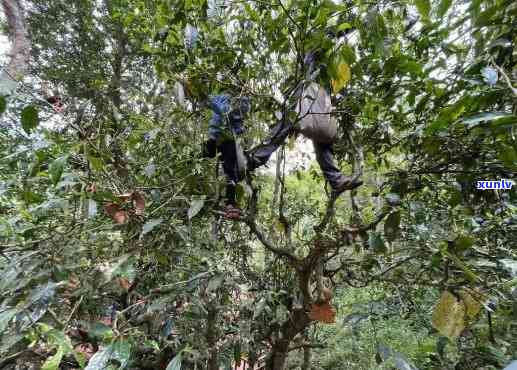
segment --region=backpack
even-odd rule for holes
[[[316,83],[312,82],[308,86],[304,86],[299,100],[297,104],[296,111],[299,115],[300,119],[300,132],[305,136],[319,143],[329,144],[335,141],[337,134],[337,125],[336,121],[330,114],[332,108],[330,96],[326,90]]]

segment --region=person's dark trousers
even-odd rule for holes
[[[236,205],[236,184],[240,181],[239,174],[235,141],[233,140],[225,140],[218,144],[217,149],[221,153],[223,165],[223,170],[225,174],[227,182],[226,187],[226,195],[227,203],[232,205]]]
[[[291,124],[281,121],[273,127],[267,139],[259,146],[252,151],[248,153],[248,170],[251,171],[267,163],[272,154],[283,144],[291,131],[292,131],[293,127]]]
[[[339,168],[335,166],[332,150],[332,144],[326,144],[318,143],[313,140],[314,147],[317,161],[323,173],[325,178],[330,184],[333,189],[337,189],[342,185],[345,180],[344,176],[341,172]]]

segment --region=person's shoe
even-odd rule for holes
[[[333,189],[333,195],[337,197],[338,196],[342,193],[347,190],[352,190],[362,185],[363,181],[359,179],[355,179],[351,177],[345,176],[343,180],[339,186]]]
[[[228,204],[225,209],[224,212],[224,217],[229,220],[235,220],[240,218],[241,216],[241,210],[238,208],[230,204]]]

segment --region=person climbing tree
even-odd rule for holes
[[[208,140],[205,144],[204,151],[204,156],[211,158],[215,157],[218,151],[221,154],[224,172],[227,179],[225,199],[226,197],[225,217],[228,219],[236,219],[240,217],[241,213],[236,202],[236,184],[243,179],[241,168],[243,164],[239,165],[239,155],[240,145],[236,139],[245,131],[243,126],[244,116],[250,111],[250,101],[248,97],[242,96],[233,97],[228,94],[221,94],[209,97],[209,106],[212,111],[212,116],[209,123],[208,136]]]
[[[290,108],[295,110],[298,118],[293,122],[289,123],[285,117],[273,127],[267,140],[262,144],[248,153],[248,170],[251,171],[267,162],[271,156],[285,141],[290,134],[296,134],[300,133],[312,140],[317,160],[325,178],[332,188],[333,196],[337,197],[346,190],[350,190],[362,185],[362,181],[352,176],[345,176],[335,164],[333,156],[333,145],[337,136],[337,126],[335,119],[331,116],[332,108],[331,98],[328,90],[315,82],[319,78],[322,82],[329,79],[321,78],[326,70],[325,63],[321,62],[323,50],[318,49],[307,53],[303,61],[303,67],[305,71],[305,79],[299,83],[292,94],[295,102]]]
[[[298,98],[295,109],[298,114],[298,123],[289,123],[283,120],[274,126],[267,140],[262,144],[248,153],[248,170],[252,171],[258,167],[267,163],[272,154],[282,145],[290,134],[296,134],[300,133],[312,140],[317,160],[325,178],[333,189],[333,196],[337,196],[346,190],[350,190],[362,185],[362,181],[351,176],[345,176],[334,163],[332,147],[337,135],[337,126],[335,120],[331,116],[332,105],[329,93],[317,83],[311,82],[299,86],[295,94]]]

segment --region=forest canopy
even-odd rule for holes
[[[502,369],[517,358],[517,2],[510,0],[404,0],[400,1],[328,0],[2,0],[1,26],[6,42],[0,50],[0,369],[210,369],[367,369]],[[213,96],[245,97],[246,109],[221,124],[243,121],[242,133],[235,141],[247,157],[273,142],[280,147],[261,169],[245,171],[232,185],[233,203],[227,205],[229,185],[225,151],[209,159],[205,154],[218,110]],[[321,114],[338,129],[331,146],[301,136],[300,86],[314,86],[327,105]],[[321,156],[329,156],[351,182],[337,192]],[[280,122],[291,130],[281,143],[271,139]]]

